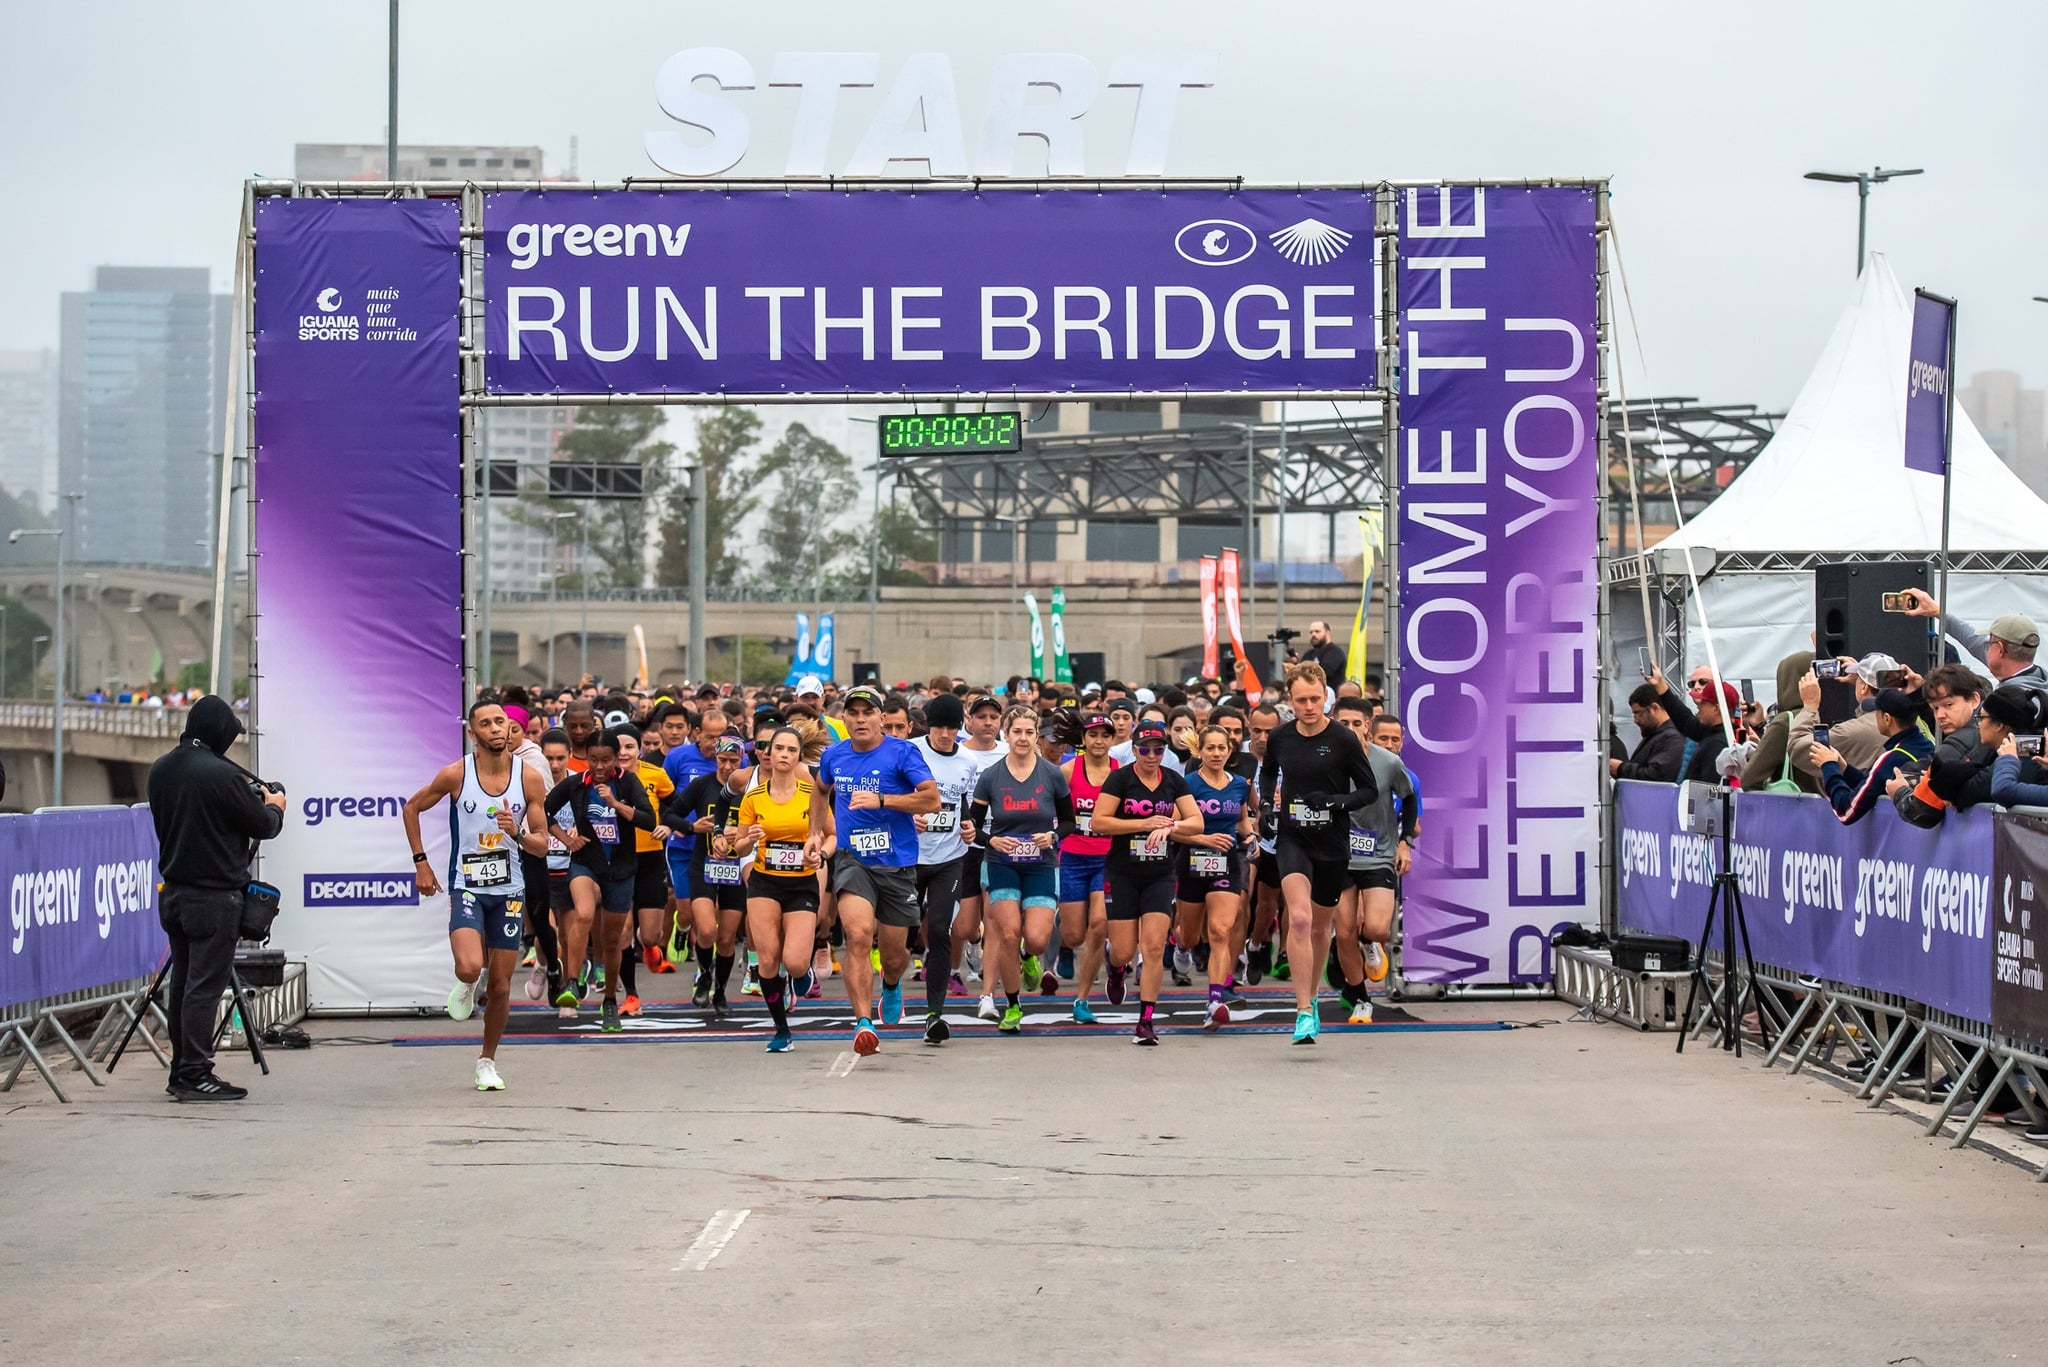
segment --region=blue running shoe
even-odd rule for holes
[[[1073,949],[1062,946],[1058,952],[1056,963],[1055,972],[1058,977],[1071,980],[1075,975],[1075,963]]]
[[[777,1031],[769,1041],[766,1047],[766,1051],[772,1053],[784,1053],[792,1051],[794,1042],[791,1033],[787,1031]]]
[[[1096,1024],[1096,1017],[1088,1003],[1083,1000],[1077,999],[1072,1004],[1071,1013],[1073,1021],[1078,1024]]]
[[[1292,1039],[1294,1045],[1315,1044],[1319,1027],[1319,1018],[1314,1010],[1298,1011]]]
[[[881,995],[881,1013],[884,1025],[894,1026],[901,1023],[903,1011],[903,997],[900,983],[893,986],[884,984]]]
[[[793,998],[803,998],[809,995],[814,985],[814,974],[807,972],[800,977],[792,980],[791,990]]]

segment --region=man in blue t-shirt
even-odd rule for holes
[[[913,816],[936,811],[941,801],[936,781],[919,750],[909,742],[885,735],[881,723],[882,693],[873,687],[857,686],[845,695],[843,714],[849,737],[829,747],[819,761],[816,788],[824,800],[810,804],[812,856],[825,840],[824,812],[829,801],[836,820],[838,852],[832,859],[832,885],[846,945],[842,961],[848,997],[858,1019],[854,1047],[857,1054],[872,1055],[880,1046],[870,1018],[874,1002],[870,955],[879,922],[884,984],[882,1010],[884,1024],[900,1024],[902,1008],[901,981],[909,966],[908,933],[921,919],[914,878],[920,843]]]

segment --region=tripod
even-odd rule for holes
[[[268,1068],[253,1020],[249,990],[237,967],[230,966],[230,987],[243,1027],[246,1046],[251,1057],[263,1075],[268,1076]],[[166,982],[173,966],[168,952],[138,1010],[134,1014],[106,1066],[106,1072],[111,1075]],[[213,1039],[216,1049],[233,1016],[217,1024]]]
[[[1740,1024],[1741,991],[1735,953],[1738,928],[1743,958],[1748,968],[1750,995],[1756,994],[1757,975],[1739,884],[1731,866],[1734,802],[1732,789],[1722,784],[1715,789],[1719,802],[1719,813],[1699,819],[1703,834],[1718,835],[1718,858],[1706,915],[1691,968],[1686,1003],[1679,1022],[1677,1052],[1682,1053],[1691,1025],[1695,1002],[1701,989],[1707,989],[1709,1011],[1718,1022],[1723,1049],[1742,1055]],[[1717,915],[1721,921],[1723,978],[1722,990],[1717,996],[1707,982],[1705,967]],[[1771,1043],[1767,1014],[1758,1001],[1759,1031],[1767,1051]]]

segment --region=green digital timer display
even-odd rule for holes
[[[1015,453],[1022,450],[1022,430],[1020,414],[1014,411],[967,414],[885,414],[878,421],[879,449],[882,456],[914,456],[957,453],[976,454]]]

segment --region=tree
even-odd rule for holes
[[[859,490],[850,456],[799,422],[792,424],[759,464],[757,485],[767,509],[761,540],[763,565],[769,569],[767,578],[783,587],[800,587],[838,579],[845,571],[844,560],[859,542],[856,535],[838,525],[852,508]]]
[[[931,582],[927,574],[913,565],[931,566],[939,559],[936,533],[922,522],[914,508],[895,504],[883,505],[877,524],[860,535],[850,564],[845,567],[840,587],[865,592],[870,554],[875,556],[877,582],[881,585],[925,585]],[[849,578],[858,583],[844,583]]]
[[[588,523],[581,531],[588,547],[591,587],[636,587],[642,584],[651,510],[664,506],[673,479],[671,464],[674,444],[656,439],[664,419],[660,408],[632,405],[603,405],[579,408],[574,426],[560,438],[555,455],[556,461],[605,465],[638,465],[643,473],[641,499],[549,499],[544,486],[525,489],[506,511],[506,516],[524,525],[547,529],[557,511],[576,510]],[[563,587],[581,590],[580,575],[564,577]],[[578,535],[571,528],[564,535]]]
[[[5,676],[0,678],[0,696],[15,698],[33,696],[33,674],[39,659],[33,645],[35,637],[50,635],[49,627],[44,620],[16,599],[0,593],[0,638],[4,638]]]
[[[690,461],[703,471],[706,494],[706,573],[710,584],[731,584],[739,575],[739,557],[729,547],[738,526],[753,513],[759,501],[752,470],[762,422],[757,412],[743,408],[723,408],[710,411],[696,421],[696,438]],[[678,477],[663,499],[658,532],[659,541],[655,580],[658,586],[689,586],[689,515],[687,482]]]

